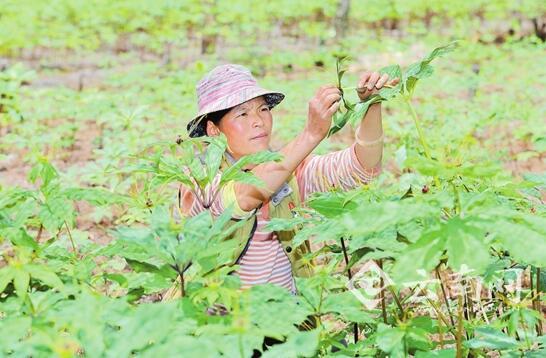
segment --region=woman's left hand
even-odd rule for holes
[[[365,100],[370,96],[378,92],[382,88],[386,86],[395,86],[399,82],[399,78],[390,79],[388,74],[384,74],[382,75],[378,72],[364,72],[361,76],[358,83],[357,90],[358,95],[361,101]]]

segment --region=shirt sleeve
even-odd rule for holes
[[[381,173],[381,161],[375,168],[364,168],[358,159],[355,150],[355,143],[346,149],[322,155],[318,155],[310,156],[300,164],[296,170],[296,177],[302,201],[306,200],[310,195],[316,192],[324,192],[336,188],[340,188],[343,190],[349,190],[368,183]]]

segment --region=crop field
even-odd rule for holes
[[[546,185],[546,3],[538,0],[398,0],[252,1],[198,0],[0,0],[0,357],[336,357],[546,357],[546,272]],[[258,178],[241,170],[245,165],[280,160],[277,151],[305,128],[310,100],[321,85],[332,84],[343,89],[344,106],[334,116],[328,137],[314,151],[320,155],[346,148],[354,142],[355,128],[369,106],[354,92],[360,73],[377,70],[401,80],[368,100],[381,102],[384,134],[383,172],[369,183],[349,191],[333,190],[312,195],[291,219],[273,219],[267,226],[272,231],[296,230],[294,246],[309,240],[313,251],[302,259],[314,266],[313,276],[296,278],[297,295],[270,283],[243,289],[228,256],[235,248],[229,234],[230,210],[215,218],[207,211],[191,217],[182,215],[177,205],[177,187],[196,183],[203,189],[221,175],[221,186],[231,181],[260,185]],[[245,156],[225,172],[218,170],[227,143],[221,137],[189,138],[185,126],[197,112],[196,83],[213,68],[226,62],[247,66],[263,87],[283,92],[287,98],[273,110],[272,151]],[[207,148],[204,162],[195,155]]]

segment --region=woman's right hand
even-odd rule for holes
[[[340,90],[334,85],[321,86],[309,103],[308,119],[304,131],[308,134],[310,138],[319,142],[325,138],[331,125],[331,119],[340,106],[341,94]]]
[[[234,183],[234,189],[237,202],[242,211],[249,212],[256,208],[271,197],[292,174],[296,169],[312,152],[329,131],[332,117],[339,107],[340,95],[339,89],[332,85],[321,87],[316,94],[309,102],[309,110],[307,122],[303,131],[278,152],[284,157],[280,162],[271,162],[259,164],[251,171],[266,184],[262,188],[250,184]]]

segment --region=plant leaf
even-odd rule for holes
[[[408,67],[404,74],[403,78],[401,82],[403,82],[404,91],[411,95],[412,94],[418,79],[427,77],[431,75],[433,71],[432,65],[431,67],[430,64],[435,58],[442,56],[454,50],[457,46],[457,42],[452,42],[446,45],[436,48],[431,52],[422,60],[412,64]]]
[[[495,329],[491,327],[479,327],[474,330],[475,338],[471,339],[465,343],[466,346],[473,349],[493,349],[498,350],[513,349],[518,347],[518,342],[512,337],[506,335],[500,331]]]
[[[30,277],[29,273],[22,268],[13,268],[12,275],[13,273],[13,281],[16,292],[19,297],[25,297],[27,294],[28,289],[29,285]]]

